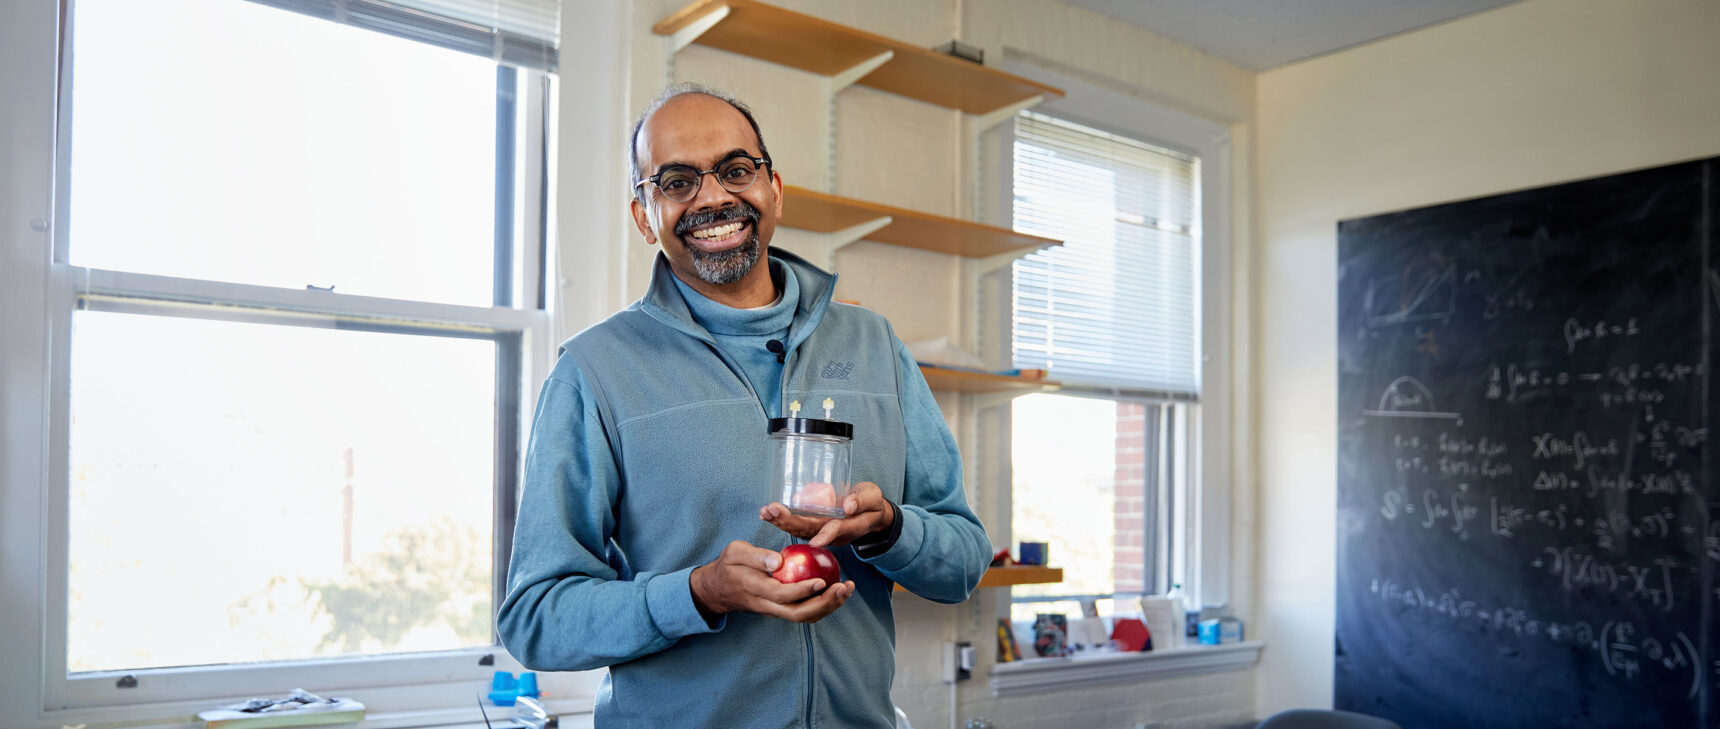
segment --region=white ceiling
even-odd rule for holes
[[[1226,59],[1250,70],[1261,71],[1511,3],[1517,0],[1065,0],[1074,4],[1155,32]]]

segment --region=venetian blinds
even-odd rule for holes
[[[561,0],[250,0],[263,4],[494,59],[497,63],[554,72],[557,68]]]
[[[1067,241],[1064,245],[1040,251],[1014,263],[1012,354],[1016,368],[1046,368],[1051,378],[1076,385],[1149,391],[1177,399],[1194,399],[1198,394],[1200,231],[1199,159],[1103,131],[1027,111],[1017,116],[1013,176],[1013,226],[1018,231]]]

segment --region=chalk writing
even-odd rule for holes
[[[1674,536],[1672,525],[1677,519],[1676,513],[1669,507],[1662,507],[1658,510],[1634,518],[1622,511],[1610,511],[1602,518],[1595,520],[1592,532],[1596,546],[1606,549],[1616,549],[1629,539],[1664,539]]]
[[[1540,556],[1531,560],[1530,564],[1560,578],[1560,584],[1567,592],[1590,587],[1645,601],[1664,612],[1670,611],[1677,602],[1673,589],[1673,571],[1679,564],[1671,557],[1659,557],[1646,564],[1607,561],[1572,547],[1556,548],[1544,547]]]
[[[1529,486],[1536,491],[1580,491],[1592,498],[1608,492],[1620,493],[1665,494],[1700,496],[1699,486],[1688,472],[1678,469],[1663,473],[1637,473],[1606,471],[1593,466],[1576,475],[1562,471],[1539,470]]]
[[[1532,311],[1535,307],[1535,301],[1520,289],[1513,289],[1503,293],[1484,294],[1485,303],[1482,313],[1483,320],[1493,320],[1498,318],[1504,313],[1511,310]]]
[[[1532,459],[1553,459],[1561,457],[1568,457],[1574,460],[1573,467],[1580,470],[1585,467],[1586,463],[1598,456],[1616,456],[1620,453],[1617,439],[1607,439],[1603,442],[1592,442],[1586,433],[1580,431],[1567,438],[1548,433],[1530,436],[1533,446]]]
[[[1567,353],[1574,353],[1578,343],[1591,339],[1599,340],[1612,336],[1633,336],[1639,333],[1636,318],[1628,318],[1625,324],[1609,323],[1604,320],[1597,321],[1591,326],[1572,318],[1567,319],[1562,327],[1567,344]]]
[[[1514,403],[1532,394],[1558,389],[1581,388],[1592,395],[1604,408],[1624,404],[1662,402],[1666,396],[1662,386],[1687,382],[1704,375],[1706,368],[1702,363],[1659,362],[1651,364],[1636,363],[1597,370],[1546,369],[1513,363],[1489,365],[1484,396],[1490,400],[1501,400]],[[1607,388],[1624,388],[1623,392],[1614,392]],[[1658,385],[1644,388],[1644,383]]]
[[[1421,382],[1414,377],[1404,376],[1396,379],[1385,388],[1380,397],[1376,409],[1363,411],[1363,415],[1386,417],[1452,419],[1460,420],[1459,414],[1439,411],[1435,404],[1431,391]]]
[[[1694,697],[1700,688],[1702,676],[1698,668],[1701,655],[1688,635],[1681,631],[1659,636],[1648,635],[1633,621],[1609,620],[1597,627],[1591,621],[1579,620],[1556,621],[1544,619],[1527,610],[1514,607],[1488,607],[1467,599],[1460,589],[1454,588],[1431,594],[1421,588],[1402,585],[1388,578],[1371,579],[1369,591],[1386,603],[1491,630],[1496,634],[1569,645],[1590,652],[1603,665],[1610,676],[1631,682],[1643,676],[1646,669],[1687,675],[1678,678],[1688,684],[1688,696]],[[1720,661],[1715,661],[1715,674],[1720,676]]]

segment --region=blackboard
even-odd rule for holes
[[[1720,729],[1715,694],[1719,687],[1720,493],[1708,444],[1717,404],[1713,373],[1720,313],[1720,157],[1343,222],[1338,225],[1339,430],[1334,705],[1388,718],[1409,729],[1459,727],[1654,727]]]

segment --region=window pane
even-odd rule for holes
[[[1049,541],[1049,564],[1064,568],[1063,583],[1012,587],[1013,596],[1108,594],[1113,592],[1117,529],[1118,403],[1110,400],[1039,394],[1015,398],[1012,413],[1013,490],[1012,531],[1016,541]]]
[[[1199,160],[1120,136],[1029,111],[1017,116],[1013,174],[1013,223],[1015,230],[1066,240],[1065,244],[1032,254],[1014,263],[1012,359],[1017,367],[1048,369],[1052,378],[1074,383],[1110,385],[1198,395],[1199,191]]]
[[[246,662],[386,652],[454,649],[490,643],[495,342],[84,311],[74,315],[72,367],[68,664],[73,672]]]
[[[237,0],[79,0],[74,6],[73,100],[68,243],[73,264],[98,268],[293,288],[334,286],[339,292],[489,307],[492,301],[495,226],[496,64],[481,58]]]

